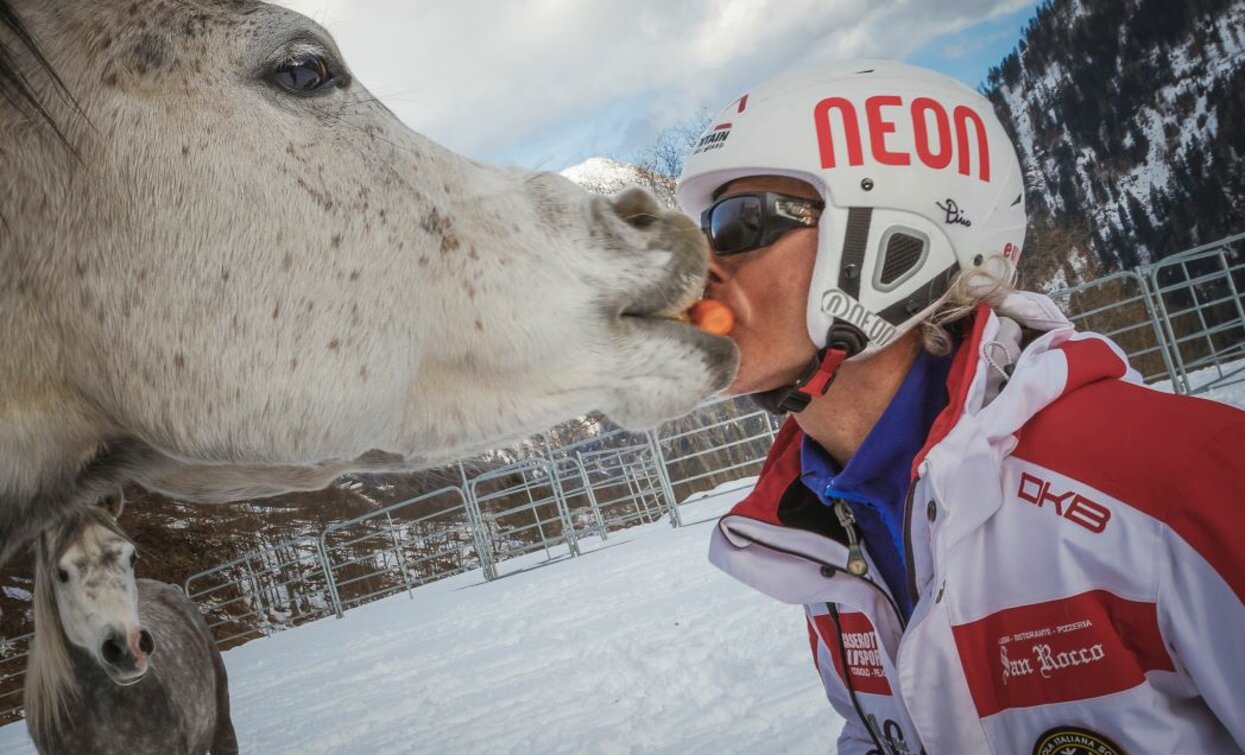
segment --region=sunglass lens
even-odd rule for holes
[[[714,207],[710,219],[709,236],[713,250],[720,254],[730,254],[754,247],[760,234],[762,214],[760,198],[753,196],[739,196],[726,199]]]

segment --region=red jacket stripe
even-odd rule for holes
[[[1117,380],[1099,380],[1057,400],[1023,427],[1014,456],[1074,478],[1166,524],[1201,555],[1245,602],[1245,547],[1245,516],[1242,510],[1241,480],[1245,478],[1245,459],[1238,455],[1245,443],[1245,416],[1238,410],[1216,402],[1175,396]]]

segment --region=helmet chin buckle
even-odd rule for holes
[[[794,384],[769,391],[752,394],[753,401],[773,414],[798,413],[806,409],[814,396],[824,395],[832,384],[837,371],[844,361],[862,352],[867,344],[867,338],[855,325],[836,319],[828,331],[827,344],[808,364]]]

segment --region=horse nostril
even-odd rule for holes
[[[106,662],[114,665],[123,657],[123,646],[113,638],[109,638],[102,643],[101,650],[101,655]]]
[[[154,652],[155,646],[153,636],[145,629],[140,631],[139,648],[143,652],[149,656]]]
[[[648,192],[636,187],[632,187],[625,190],[613,199],[613,205],[615,212],[626,222],[634,227],[642,229],[649,227],[659,219],[662,209],[653,196]]]

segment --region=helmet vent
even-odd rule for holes
[[[885,235],[881,244],[883,251],[882,257],[877,266],[878,271],[875,285],[882,290],[891,290],[914,273],[926,257],[929,246],[928,238],[919,232],[910,229],[892,228]]]

